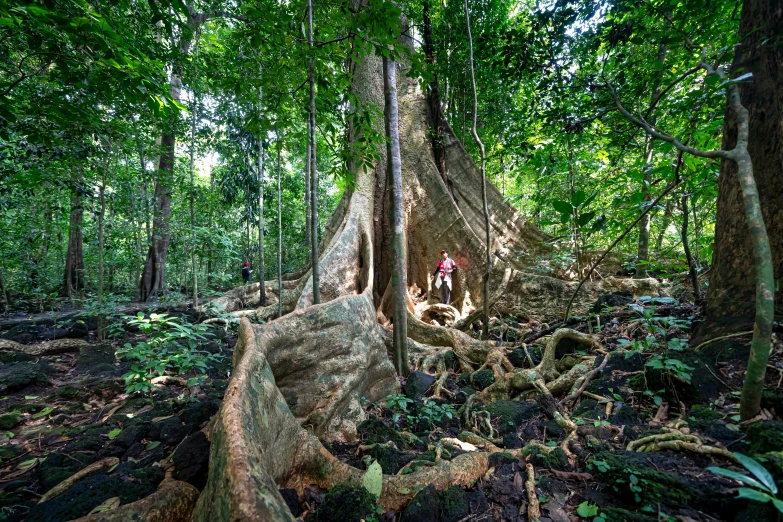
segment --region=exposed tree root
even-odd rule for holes
[[[79,480],[94,472],[104,468],[110,468],[120,463],[117,457],[109,457],[93,463],[82,469],[58,484],[45,493],[40,499],[38,504],[48,501],[64,492]]]
[[[585,390],[594,377],[604,369],[608,362],[610,356],[606,355],[599,366],[592,370],[582,379],[578,389],[573,393],[570,394],[561,401],[561,405],[571,402],[574,402]]]
[[[87,342],[81,339],[55,339],[57,340],[47,341],[42,343],[25,345],[9,340],[0,340],[0,352],[12,352],[21,353],[37,357],[57,354],[62,353],[79,351],[83,347],[87,345]]]
[[[534,521],[540,518],[541,516],[540,506],[537,495],[535,491],[535,472],[532,464],[528,463],[526,465],[526,474],[527,478],[525,481],[525,487],[528,498],[528,506],[527,513],[529,521]]]
[[[278,492],[279,487],[290,487],[301,491],[312,483],[327,489],[343,483],[361,484],[364,472],[340,461],[324,448],[316,437],[297,422],[277,386],[266,356],[259,347],[263,344],[253,338],[260,329],[243,321],[239,331],[246,351],[235,370],[212,432],[211,471],[209,480],[194,515],[194,522],[230,520],[293,520]],[[390,509],[401,509],[413,498],[418,485],[432,484],[438,489],[446,489],[453,485],[468,486],[485,475],[489,467],[489,454],[502,450],[490,442],[468,434],[465,441],[461,435],[460,440],[476,446],[483,445],[485,451],[473,451],[459,455],[452,460],[436,459],[410,474],[384,476],[380,505]],[[455,444],[455,441],[440,442],[435,453],[446,443]],[[517,449],[513,454],[522,455]]]
[[[646,452],[652,452],[665,450],[680,451],[688,451],[704,455],[716,455],[721,456],[736,463],[737,461],[733,454],[729,451],[722,448],[712,446],[704,445],[702,440],[698,437],[694,435],[681,432],[676,429],[671,429],[666,433],[650,435],[636,440],[629,443],[626,448],[627,451]]]
[[[136,520],[147,522],[188,522],[200,492],[193,486],[185,482],[169,479],[165,479],[161,484],[156,492],[140,500],[109,511],[82,517],[70,522],[124,522]]]
[[[593,336],[569,329],[559,329],[550,337],[543,351],[541,362],[534,368],[526,369],[514,368],[500,350],[492,350],[488,355],[484,365],[492,368],[495,376],[495,382],[485,389],[471,396],[463,407],[461,412],[468,423],[472,425],[471,410],[473,403],[477,401],[488,402],[508,398],[515,392],[523,392],[532,390],[549,395],[558,395],[571,389],[578,380],[589,372],[589,365],[594,361],[594,357],[586,357],[581,360],[587,364],[576,363],[577,359],[570,359],[570,363],[557,363],[555,356],[556,346],[564,339],[569,339],[600,350],[600,344]]]

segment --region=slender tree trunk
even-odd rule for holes
[[[196,82],[198,78],[198,63],[200,36],[200,31],[197,36],[195,44],[194,57],[195,68],[193,82],[191,89],[193,99],[191,110],[191,138],[189,155],[190,193],[189,199],[191,228],[190,233],[190,242],[192,273],[192,304],[194,311],[198,306],[198,269],[196,251],[196,237],[195,230],[196,226],[195,209],[195,167],[194,163],[195,157],[197,114],[199,107],[196,91]]]
[[[311,167],[310,163],[311,159],[310,146],[309,116],[308,114],[307,133],[307,137],[305,167],[305,185],[304,189],[305,199],[305,215],[306,221],[305,240],[305,244],[309,251],[312,240],[312,228],[311,205],[310,187]]]
[[[259,306],[266,306],[267,302],[265,291],[265,270],[264,247],[264,170],[263,143],[263,133],[259,133],[258,140],[258,156],[257,160],[258,164],[258,188],[259,192],[258,199],[258,250],[259,260],[258,264],[259,296]],[[262,108],[263,90],[259,87],[258,110],[260,114]]]
[[[142,182],[141,187],[144,215],[143,215],[147,246],[151,245],[150,213],[150,205],[149,188],[147,178],[146,161],[144,155],[144,149],[140,145],[139,150],[140,171]]]
[[[10,306],[10,302],[8,298],[5,282],[3,275],[3,269],[0,264],[0,290],[2,293],[4,308],[7,312]]]
[[[637,260],[635,274],[635,278],[639,279],[648,277],[649,253],[650,231],[652,212],[648,212],[643,218],[639,225],[639,236],[637,250]],[[648,136],[646,141],[644,155],[645,162],[644,187],[644,201],[649,202],[652,196],[650,189],[653,180],[651,173],[654,156],[654,139]],[[663,69],[661,69],[661,73],[651,99],[650,108],[656,104],[661,92],[660,82]],[[657,57],[658,61],[663,62],[666,56],[666,48],[664,44],[659,44]],[[649,121],[653,126],[656,120],[653,109]]]
[[[662,223],[656,239],[655,252],[660,253],[662,246],[663,241],[666,232],[671,223],[672,219],[672,203],[670,202],[666,204],[666,210],[665,210]]]
[[[100,209],[97,220],[98,224],[98,302],[100,311],[98,317],[98,336],[102,341],[105,337],[105,316],[103,308],[104,300],[104,223],[106,204],[105,192],[106,186],[106,172],[109,163],[107,160],[107,165],[103,170],[101,184],[99,188],[100,204]]]
[[[175,148],[176,140],[174,127],[175,121],[170,121],[161,139],[162,153],[160,157],[154,192],[155,202],[151,243],[137,292],[140,301],[146,301],[151,297],[166,291],[166,260],[170,237],[171,193],[175,163]],[[187,23],[189,31],[184,32],[177,45],[180,56],[187,56],[190,47],[192,35],[197,34],[201,26],[206,20],[206,15],[195,11],[188,4],[189,12]],[[178,103],[181,99],[181,70],[175,65],[170,75],[171,99]],[[162,40],[161,32],[157,39]]]
[[[489,285],[489,278],[492,265],[491,260],[492,249],[490,219],[487,199],[486,176],[485,167],[486,162],[484,145],[477,133],[477,118],[478,104],[474,69],[473,50],[468,1],[464,0],[464,7],[469,47],[469,59],[470,75],[473,98],[473,115],[471,133],[479,148],[481,161],[480,165],[482,201],[483,207],[486,249],[485,270],[483,277],[483,303],[484,319],[482,333],[484,339],[488,339],[489,311],[490,290]]]
[[[83,257],[83,234],[82,230],[83,214],[81,191],[82,178],[80,173],[75,173],[72,179],[72,183],[70,200],[71,208],[70,212],[68,242],[65,264],[64,289],[72,305],[83,285],[84,264]]]
[[[688,237],[689,216],[687,199],[688,195],[684,193],[681,198],[680,205],[682,213],[681,239],[688,266],[689,274],[693,288],[695,303],[699,304],[702,299],[701,291],[699,285],[698,274],[691,252]]]
[[[405,233],[403,211],[403,194],[402,181],[396,76],[396,66],[395,61],[383,56],[385,104],[385,122],[387,141],[387,164],[391,202],[390,206],[391,244],[392,248],[391,271],[393,318],[393,346],[397,373],[402,376],[406,376],[410,373],[407,349],[407,264]]]
[[[311,193],[311,250],[312,270],[313,304],[320,304],[320,278],[318,232],[317,194],[318,180],[316,157],[316,138],[315,117],[316,113],[315,98],[315,85],[314,81],[315,71],[315,65],[313,53],[313,0],[308,0],[308,38],[310,53],[309,66],[310,107],[309,111],[311,167],[310,171]]]
[[[277,268],[278,290],[278,317],[283,316],[283,307],[282,256],[282,202],[281,179],[281,161],[282,139],[278,134],[277,167],[277,227],[278,231],[277,244]]]
[[[571,222],[571,230],[574,243],[575,263],[578,278],[581,279],[582,275],[580,252],[580,233],[578,221],[579,217],[578,209],[574,207],[572,211]],[[569,133],[567,142],[568,146],[568,152],[569,164],[568,162],[570,195],[572,202],[576,191],[575,174],[572,137]]]

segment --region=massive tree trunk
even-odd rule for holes
[[[361,398],[375,401],[399,389],[388,353],[391,335],[382,328],[392,304],[388,256],[390,252],[389,191],[386,147],[381,143],[374,168],[353,167],[355,186],[346,190],[325,230],[320,260],[322,304],[313,305],[312,268],[298,279],[287,281],[283,309],[289,314],[260,326],[243,319],[234,353],[232,379],[210,434],[212,440],[209,481],[197,504],[193,521],[294,521],[278,492],[278,487],[303,488],[313,483],[328,488],[343,482],[360,483],[363,472],[338,461],[318,441],[356,441],[356,425],[364,419]],[[456,305],[466,310],[485,299],[482,282],[487,248],[505,262],[494,264],[493,287],[522,300],[544,293],[554,295],[545,304],[544,314],[561,314],[576,284],[519,271],[539,253],[546,252],[548,236],[529,224],[490,184],[486,187],[493,243],[485,245],[480,172],[448,126],[444,126],[444,147],[457,198],[453,198],[435,163],[427,132],[430,127],[428,102],[415,79],[407,78],[404,62],[398,77],[400,153],[403,184],[403,203],[408,257],[407,270],[409,288],[426,288],[431,270],[441,248],[449,249],[458,264],[454,285]],[[380,504],[398,510],[410,500],[417,485],[433,484],[440,489],[474,482],[488,470],[488,451],[474,452],[408,475],[385,476]],[[490,351],[490,343],[478,341],[460,331],[427,324],[408,313],[408,347],[424,369],[431,369],[429,353],[441,354],[451,348],[465,364],[484,364]],[[353,66],[354,90],[362,102],[380,107],[385,102],[381,59],[371,54]],[[249,292],[240,287],[213,304],[228,311]],[[517,301],[492,298],[501,308],[517,306]],[[649,280],[629,280],[629,290],[642,288]],[[271,318],[277,306],[250,312]],[[580,295],[589,303],[595,296],[592,285]],[[585,301],[580,301],[576,310],[586,311]],[[353,130],[348,135],[353,142],[358,137]],[[526,307],[531,316],[541,312]]]
[[[753,162],[753,170],[772,252],[775,278],[778,284],[783,276],[783,189],[781,170],[783,163],[783,47],[771,44],[783,33],[783,8],[776,0],[746,0],[743,5],[739,32],[741,37],[732,66],[733,76],[752,72],[753,77],[739,85],[742,104],[748,109],[750,118],[748,151]],[[743,196],[737,176],[737,167],[735,161],[723,160],[720,173],[713,261],[707,297],[706,317],[695,333],[693,342],[729,333],[751,330],[754,322],[755,308],[755,279],[751,240],[745,216]],[[723,150],[733,149],[737,140],[736,114],[729,110],[725,118],[723,144]],[[783,292],[776,292],[776,311],[779,315],[783,306]]]

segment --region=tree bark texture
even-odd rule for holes
[[[66,294],[69,298],[73,299],[80,289],[84,287],[84,273],[85,269],[83,257],[83,234],[82,230],[83,216],[83,209],[80,189],[81,177],[79,176],[74,178],[74,185],[71,190],[70,202],[71,206],[69,222],[68,244],[67,247],[64,280],[64,289]]]
[[[391,189],[390,221],[391,227],[391,272],[393,311],[393,345],[397,374],[407,376],[410,370],[407,349],[407,269],[403,206],[403,194],[400,149],[396,69],[394,59],[383,57],[384,72],[385,120],[387,143],[387,158],[389,182]]]
[[[757,184],[763,218],[767,228],[772,254],[774,274],[778,287],[783,276],[783,177],[780,170],[783,163],[783,47],[770,43],[778,40],[783,32],[783,9],[777,0],[750,0],[743,3],[739,33],[742,39],[736,50],[732,71],[742,68],[741,74],[752,73],[753,77],[739,85],[742,105],[747,108],[749,115],[748,153],[753,162],[753,176]],[[695,333],[694,342],[701,342],[709,338],[750,329],[754,323],[756,296],[751,234],[749,235],[737,163],[724,160],[721,165],[712,267],[707,295],[706,317]],[[730,150],[737,142],[737,113],[728,111],[725,119],[723,141],[723,150]],[[776,300],[777,315],[783,310],[783,292],[778,292]]]
[[[161,140],[162,153],[160,157],[157,177],[154,190],[154,203],[152,234],[151,242],[137,292],[139,301],[145,302],[150,298],[166,291],[166,277],[165,266],[168,247],[170,239],[171,191],[175,158],[175,137],[173,133],[166,133]],[[172,77],[172,97],[179,102],[180,84],[178,78]]]

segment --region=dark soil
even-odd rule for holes
[[[208,376],[199,386],[189,389],[176,385],[161,386],[144,396],[126,394],[123,377],[130,365],[114,356],[118,346],[143,340],[142,334],[126,329],[122,337],[108,342],[96,342],[95,333],[96,321],[82,320],[71,314],[56,322],[38,317],[26,322],[12,321],[0,322],[0,337],[23,343],[30,343],[68,336],[86,338],[89,344],[79,352],[36,358],[21,355],[4,355],[0,368],[0,521],[59,522],[81,517],[111,498],[118,497],[122,504],[133,502],[154,492],[170,466],[175,478],[189,482],[198,488],[204,488],[208,471],[209,443],[201,430],[218,409],[224,392],[235,338],[220,331],[221,343],[212,342],[207,349],[224,353],[226,361],[209,369]],[[60,495],[42,504],[37,503],[41,495],[86,466],[107,457],[118,457],[121,463],[115,468],[95,472],[80,480]]]

